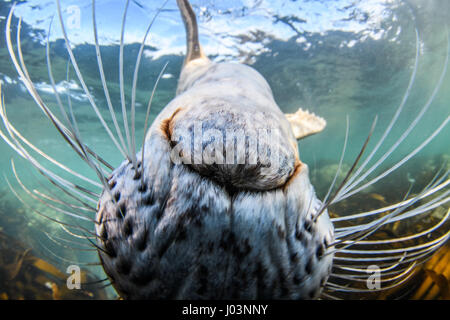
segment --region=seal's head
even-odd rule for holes
[[[177,0],[186,27],[188,50],[178,86],[177,95],[157,117],[146,135],[142,150],[135,152],[134,134],[126,133],[132,142],[127,148],[118,129],[118,140],[105,123],[89,90],[84,82],[66,34],[58,0],[59,21],[71,62],[95,112],[125,159],[116,170],[84,144],[75,125],[63,125],[40,98],[25,68],[19,43],[19,57],[13,49],[10,28],[14,5],[7,20],[7,44],[10,55],[23,82],[40,107],[71,146],[99,177],[99,184],[73,171],[68,172],[94,185],[104,187],[101,195],[58,176],[33,158],[21,142],[28,143],[10,123],[1,103],[0,113],[10,137],[0,131],[2,137],[54,184],[77,201],[77,205],[68,204],[65,212],[77,218],[83,218],[69,210],[80,208],[88,212],[95,211],[95,233],[85,237],[94,236],[102,266],[120,295],[126,298],[230,299],[283,298],[295,299],[319,297],[324,287],[329,290],[323,296],[334,297],[335,292],[359,290],[350,284],[364,282],[361,275],[367,273],[365,266],[376,263],[382,268],[377,271],[391,287],[407,279],[414,265],[424,259],[448,239],[450,231],[436,238],[428,237],[447,220],[450,210],[431,231],[391,239],[371,240],[365,239],[383,225],[413,217],[448,201],[446,174],[433,180],[423,191],[400,202],[375,210],[329,219],[327,207],[363,190],[390,173],[414,155],[446,126],[448,118],[425,141],[404,159],[362,186],[359,185],[395,150],[395,146],[379,158],[373,166],[366,168],[397,119],[409,94],[417,70],[418,44],[416,48],[416,62],[405,98],[388,127],[372,151],[358,168],[359,161],[368,144],[368,138],[348,173],[332,195],[335,178],[323,203],[318,199],[309,180],[307,165],[301,162],[296,140],[321,131],[326,124],[323,119],[301,109],[294,114],[284,115],[275,102],[269,85],[257,71],[244,65],[212,62],[204,55],[199,44],[195,16],[187,0]],[[118,127],[107,89],[95,26],[95,4],[93,4],[94,29],[98,64],[114,124]],[[401,142],[428,108],[428,103],[395,145]],[[433,100],[445,74],[448,62],[447,57],[442,75],[429,101]],[[32,145],[33,149],[63,169],[68,169]],[[420,246],[409,246],[405,241],[425,237]],[[413,205],[442,190],[441,194],[417,207]],[[397,242],[399,248],[385,249],[384,245]],[[123,72],[123,42],[121,42],[120,64]],[[67,120],[58,92],[54,87],[58,102]],[[84,200],[99,203],[96,211]],[[121,100],[125,97],[122,73]],[[145,38],[138,56],[139,62],[144,46]],[[342,286],[340,279],[351,282]],[[50,54],[47,55],[51,75]],[[343,151],[336,178],[342,164]]]
[[[332,255],[324,256],[333,240],[333,228],[326,213],[315,220],[321,206],[309,181],[307,166],[299,160],[296,140],[288,120],[275,103],[269,86],[263,77],[252,68],[238,64],[223,63],[215,64],[202,55],[186,62],[180,79],[177,97],[166,107],[154,122],[147,136],[143,150],[136,158],[144,160],[135,169],[127,160],[109,178],[110,190],[104,192],[99,202],[98,227],[100,254],[105,270],[112,279],[115,287],[123,296],[131,298],[229,298],[251,299],[260,298],[317,298],[331,270]],[[186,1],[179,1],[181,12],[185,13],[190,8]],[[189,26],[195,18],[191,15],[183,15]]]

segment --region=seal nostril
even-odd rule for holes
[[[121,194],[120,192],[116,192],[118,193],[114,194],[114,198],[115,202],[118,202],[120,200]]]

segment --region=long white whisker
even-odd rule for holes
[[[70,208],[88,212],[96,214],[96,210],[92,207],[78,206],[68,202],[58,199],[53,196],[50,196],[38,190],[34,189],[33,192],[42,198],[47,199],[45,200],[51,201]]]
[[[331,282],[327,283],[327,289],[332,289],[337,291],[348,292],[370,292],[385,291],[393,288],[398,286],[408,280],[414,273],[409,271],[413,270],[414,265],[404,273],[404,278],[401,280],[396,282],[391,285],[382,287],[381,288],[367,289],[363,289],[359,288],[351,287],[350,286],[346,287],[336,284],[331,283]]]
[[[8,179],[6,177],[5,179],[6,181],[10,190],[23,205],[40,216],[41,216],[47,219],[60,225],[64,225],[76,228],[83,229],[79,226],[70,224],[51,217],[47,215],[42,213],[38,210],[31,207],[26,201],[22,199],[17,192],[12,186]]]
[[[327,253],[327,254],[331,254],[335,252],[351,246],[355,244],[359,241],[367,237],[372,234],[382,226],[387,223],[389,223],[392,218],[398,215],[402,212],[408,207],[404,206],[396,209],[390,213],[371,222],[363,225],[357,226],[352,231],[336,233],[336,237],[337,241],[329,245],[334,247],[339,244],[345,241],[348,243],[344,247],[335,250]],[[413,203],[417,201],[416,199]],[[346,241],[352,239],[351,241]]]
[[[316,214],[314,218],[314,221],[318,221],[317,220],[321,215],[329,206],[329,205],[333,203],[335,198],[338,196],[342,188],[353,172],[358,164],[367,147],[371,137],[373,133],[377,123],[378,115],[376,115],[373,122],[368,135],[358,155],[354,161],[352,166],[341,183],[334,195],[327,202],[322,204],[322,205]]]
[[[41,246],[52,255],[57,259],[59,259],[64,262],[70,264],[80,265],[87,266],[97,266],[95,265],[87,262],[75,261],[68,259],[62,257],[58,255],[52,251],[40,241],[38,241]]]
[[[98,36],[95,10],[96,6],[95,5],[95,0],[93,0],[92,5],[92,11],[93,27],[95,46],[98,66],[102,84],[109,111],[110,111],[111,116],[118,136],[122,147],[125,151],[127,149],[122,133],[118,124],[114,109],[112,104],[110,95],[106,81],[101,54],[98,38]]]
[[[56,89],[55,83],[51,68],[51,62],[49,52],[49,38],[47,44],[47,66],[49,75],[55,96],[56,96],[57,102],[70,127],[70,131],[72,135],[75,139],[83,154],[83,158],[88,165],[92,168],[97,175],[101,182],[103,187],[107,189],[108,187],[104,177],[104,174],[101,168],[94,162],[90,158],[85,148],[83,142],[82,144],[81,139],[78,135],[78,131],[75,131],[63,106],[57,90]],[[76,123],[71,106],[70,102],[70,106],[74,123]],[[70,101],[70,95],[69,97],[69,103]]]
[[[63,241],[67,241],[68,243],[68,240],[61,238],[55,237],[57,236],[52,236],[49,234],[45,232],[44,233],[50,241],[61,247],[65,248],[66,249],[81,251],[91,251],[96,252],[97,250],[91,246],[84,248],[86,247],[79,247],[71,245],[64,244]]]
[[[334,202],[340,201],[364,189],[383,178],[402,165],[417,153],[431,141],[442,129],[447,124],[450,119],[449,115],[434,133],[429,136],[422,144],[407,156],[405,157],[395,165],[381,174],[371,180],[362,186],[353,191],[353,189],[384,161],[395,150],[414,128],[421,119],[432,103],[441,86],[446,74],[448,65],[450,52],[450,43],[447,35],[447,53],[443,70],[441,74],[438,82],[434,89],[432,94],[425,105],[407,129],[406,129],[402,135],[386,153],[368,170],[365,173],[346,189],[341,191],[339,195],[336,198]]]
[[[384,172],[362,186],[350,192],[349,192],[342,196],[338,200],[334,201],[337,202],[349,197],[354,194],[358,193],[388,175],[395,170],[401,166],[406,162],[413,157],[432,141],[439,133],[443,130],[450,120],[450,116],[448,116],[435,131],[424,141],[415,149],[401,160]]]
[[[391,131],[404,107],[409,97],[412,88],[415,81],[416,75],[418,68],[419,57],[420,51],[420,43],[419,34],[417,28],[415,29],[416,37],[416,50],[414,66],[412,74],[410,78],[408,86],[406,91],[403,97],[400,105],[397,109],[395,113],[388,126],[374,148],[369,155],[357,170],[353,176],[347,181],[343,188],[343,194],[348,187],[358,176],[366,166],[373,157],[376,152],[382,144]]]
[[[367,268],[359,268],[351,266],[352,267],[348,266],[335,265],[334,267],[337,269],[345,271],[349,271],[355,273],[359,273],[364,274],[359,276],[363,277],[367,277]],[[389,274],[389,271],[396,270],[404,261],[406,254],[404,254],[399,260],[385,268],[380,268],[380,272],[383,273]],[[334,275],[337,273],[334,271],[330,274]]]
[[[17,153],[24,158],[30,162],[42,175],[46,177],[52,182],[60,185],[70,190],[79,196],[89,201],[96,203],[96,199],[98,199],[98,194],[80,186],[74,184],[62,178],[58,175],[49,170],[44,167],[34,158],[26,151],[13,134],[8,121],[5,121],[4,107],[3,104],[0,104],[0,115],[9,134],[13,141],[11,141],[6,137],[0,129],[0,134]],[[84,193],[80,193],[78,190],[82,191]],[[95,199],[91,198],[90,196],[94,197]]]
[[[323,203],[326,203],[331,192],[334,187],[335,184],[341,170],[341,168],[345,153],[348,141],[349,127],[349,118],[347,114],[346,119],[346,130],[343,148],[337,170],[332,182],[325,197],[323,201]]]
[[[348,228],[349,231],[341,232],[343,231],[338,231],[335,238],[339,240],[332,245],[334,246],[353,237],[358,239],[346,243],[350,243],[340,249],[348,247],[367,237],[368,236],[373,233],[382,226],[389,223],[393,222],[392,220],[396,218],[411,205],[418,201],[419,196],[411,199],[411,203],[405,206],[397,208],[392,212],[371,222],[366,224]],[[428,210],[429,203],[434,204],[431,202],[436,200],[434,198],[433,200],[424,205],[427,209],[420,212],[424,212]],[[424,188],[425,189],[421,192],[424,193],[428,190],[429,185]],[[412,211],[417,210],[421,210],[420,206],[418,209],[410,210]],[[446,197],[445,193],[442,197]]]
[[[91,105],[102,125],[117,148],[124,158],[128,158],[126,153],[121,147],[114,136],[109,127],[106,123],[97,106],[86,84],[79,68],[71,47],[64,24],[59,0],[56,0],[57,4],[59,20],[61,28],[62,33],[66,44],[66,48],[71,60],[73,66],[82,87]]]
[[[430,228],[418,233],[408,236],[394,238],[381,240],[362,240],[358,241],[357,245],[371,245],[369,244],[376,245],[394,243],[396,243],[410,240],[422,237],[422,236],[426,236],[430,234],[438,229],[446,222],[450,215],[450,209],[449,209],[443,218],[436,224]],[[348,242],[344,241],[343,243],[344,245]]]
[[[128,146],[128,152],[130,155],[131,160],[136,171],[137,169],[136,158],[135,154],[132,153],[130,149],[131,147],[130,132],[128,124],[128,118],[126,108],[125,96],[124,81],[123,61],[124,41],[124,35],[126,18],[129,5],[129,0],[127,0],[124,11],[122,19],[119,55],[119,75],[120,97],[122,110],[124,127],[126,135]]]
[[[153,87],[152,91],[151,96],[148,103],[147,108],[144,126],[144,130],[142,146],[141,157],[141,166],[142,170],[141,179],[142,184],[144,184],[144,164],[145,144],[145,140],[147,132],[148,123],[150,112],[151,107],[155,92],[161,78],[164,73],[169,62],[166,62],[159,74],[157,79]]]
[[[59,226],[63,229],[63,231],[72,236],[76,238],[82,239],[84,240],[91,239],[95,239],[98,237],[94,236],[89,236],[91,237],[84,235],[80,235],[75,233],[71,231],[64,225],[60,224]]]
[[[407,200],[388,206],[378,209],[366,212],[340,217],[330,219],[334,223],[342,221],[357,219],[368,217],[377,214],[381,213],[400,207],[407,205],[411,202],[413,198]],[[429,190],[425,193],[414,198],[421,200],[445,188],[450,184],[450,180],[446,180],[446,181]]]
[[[88,217],[83,214],[78,214],[61,209],[55,206],[35,195],[27,188],[26,187],[21,180],[18,175],[15,166],[14,162],[11,158],[11,162],[14,175],[17,181],[24,191],[34,199],[37,200],[42,203],[48,207],[66,215],[79,219],[88,221],[93,222],[95,222],[92,218]]]
[[[157,17],[164,7],[169,0],[166,0],[163,4],[158,10],[151,21],[147,29],[143,39],[141,43],[140,47],[136,61],[134,73],[133,78],[132,88],[131,105],[131,121],[132,130],[131,128],[132,136],[132,149],[131,151],[134,156],[136,153],[136,149],[135,126],[135,106],[136,94],[138,75],[139,69],[144,48],[146,39],[147,39],[148,35],[153,24]]]
[[[11,22],[13,13],[16,5],[14,3],[7,18],[7,21],[5,29],[7,46],[8,51],[14,65],[23,83],[38,106],[51,121],[63,137],[76,152],[83,158],[80,150],[72,141],[71,133],[53,114],[45,104],[37,92],[33,83],[28,74],[23,58],[20,41],[20,19],[19,22],[17,38],[18,40],[18,49],[20,60],[20,65],[13,48],[11,38]],[[93,151],[87,148],[88,152],[94,155],[101,163],[110,168],[111,168],[105,161],[96,155]]]

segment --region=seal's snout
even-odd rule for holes
[[[230,187],[257,190],[266,190],[275,188],[284,184],[292,174],[295,168],[296,158],[295,150],[289,143],[281,126],[279,126],[277,117],[270,113],[266,113],[256,109],[247,112],[248,108],[242,108],[242,100],[237,104],[217,98],[200,101],[200,106],[197,104],[176,112],[170,117],[162,122],[171,140],[172,149],[171,158],[174,163],[182,163],[193,169],[203,176]],[[209,105],[202,106],[202,102]]]

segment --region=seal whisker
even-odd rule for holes
[[[339,298],[330,294],[331,293],[322,292],[321,295],[322,296],[328,299],[335,300],[344,300],[341,298]]]
[[[346,252],[343,250],[339,250],[335,256],[336,261],[361,261],[367,262],[384,261],[395,260],[399,259],[403,257],[405,259],[400,262],[402,264],[409,262],[411,257],[416,257],[412,260],[419,260],[418,256],[422,257],[427,255],[433,252],[447,241],[449,237],[450,232],[447,233],[437,238],[421,244],[420,245],[412,246],[401,248],[395,252],[388,251],[397,249],[393,249],[379,250],[373,254],[382,255],[374,257],[371,250],[355,250],[355,253],[351,252]],[[355,257],[356,254],[366,254],[368,257]],[[401,255],[397,255],[397,253],[404,253]],[[350,254],[353,256],[346,256],[346,254]]]
[[[335,184],[338,176],[341,171],[341,167],[343,162],[344,157],[348,141],[349,127],[349,117],[347,114],[346,119],[346,130],[343,148],[341,154],[341,155],[336,172],[335,176],[334,177],[326,195],[324,198],[323,203],[326,203],[331,192],[334,187]]]
[[[431,210],[448,201],[447,194],[448,196],[449,191],[446,192],[418,207],[411,210],[405,212],[395,217],[393,217],[386,223],[393,223],[397,221],[407,219],[430,210]],[[349,227],[336,227],[336,234],[340,237],[349,234],[349,231],[360,230],[369,224],[362,225],[358,225]],[[411,201],[416,201],[416,197],[413,197],[404,202],[398,204],[394,207],[390,208],[390,210],[400,208],[407,208],[413,204]],[[442,185],[449,185],[450,181],[446,180]],[[441,185],[438,185],[439,189],[441,189]]]
[[[379,288],[370,288],[364,289],[356,287],[346,286],[344,286],[330,282],[327,283],[327,289],[329,289],[342,292],[350,292],[354,293],[356,292],[360,293],[367,292],[374,292],[385,291],[396,287],[410,279],[411,277],[414,273],[409,271],[412,271],[410,270],[409,270],[403,274],[402,275],[402,279],[390,285],[381,287]]]
[[[97,249],[96,248],[92,248],[92,246],[89,246],[89,248],[86,248],[75,246],[63,244],[62,241],[57,241],[61,239],[62,238],[57,238],[56,236],[52,236],[49,234],[45,232],[44,233],[48,239],[60,247],[72,250],[83,251],[97,251]]]
[[[22,199],[17,192],[12,186],[7,178],[5,178],[9,187],[12,192],[16,197],[23,205],[31,210],[40,216],[41,216],[49,220],[58,224],[80,229],[85,230],[86,229],[78,225],[75,225],[58,220],[40,212],[39,210],[35,209],[28,205],[26,201]]]
[[[71,198],[78,202],[87,210],[94,210],[95,208],[90,205],[75,193],[68,190],[63,186],[58,183],[49,177],[48,177],[44,175],[49,181],[49,182],[60,190],[65,194]]]
[[[389,219],[385,221],[380,221],[381,226],[389,223],[393,223],[397,221],[413,217],[419,214],[427,212],[444,204],[450,200],[450,197],[446,196],[450,193],[446,192],[445,194],[441,196],[437,200],[433,199],[431,204],[426,204],[419,207],[413,210],[407,211],[398,217]],[[348,238],[352,238],[360,233],[363,233],[363,237],[359,238],[350,242],[343,240],[339,240],[332,245],[336,245],[342,243],[346,243],[351,245],[355,244],[359,244],[359,241],[367,236],[373,232],[368,233],[364,230],[355,235],[351,236],[355,231],[350,232],[343,235],[338,232],[337,235],[337,239]],[[446,222],[448,218],[448,215],[444,215],[436,226],[436,228]],[[416,238],[416,234],[404,238]],[[371,223],[363,225],[367,229]],[[445,197],[445,200],[437,201],[444,197]],[[385,243],[390,243],[390,241]],[[356,230],[362,230],[358,229]]]
[[[70,87],[66,85],[67,94],[68,106],[70,114],[72,121],[74,131],[73,134],[76,138],[76,140],[80,147],[83,151],[86,156],[82,159],[89,165],[98,173],[102,174],[102,170],[96,168],[99,167],[89,158],[88,154],[90,154],[98,163],[103,165],[110,170],[115,170],[112,166],[96,153],[92,151],[89,147],[82,142],[82,140],[77,121],[75,115],[73,111],[72,103],[70,91]],[[70,57],[67,62],[66,79],[67,83],[69,83],[70,77],[69,78],[70,68]],[[54,94],[59,94],[56,90]]]
[[[430,188],[433,188],[436,184],[440,184],[442,180],[446,178],[447,174],[444,174],[442,178],[437,181],[436,182],[434,177],[431,182],[426,186],[423,189],[421,193],[405,202],[401,202],[405,204],[401,206],[399,205],[395,206],[395,210],[388,214],[375,220],[368,223],[337,230],[336,239],[340,239],[334,244],[344,241],[348,237],[356,232],[357,234],[364,233],[372,228],[371,226],[375,227],[381,225],[399,220],[398,217],[405,217],[399,214],[415,203],[420,200],[422,195],[426,194]],[[429,201],[421,207],[427,208],[435,202],[446,196],[445,192],[444,195],[439,196],[436,201],[436,199]],[[413,210],[423,209],[420,207]],[[423,213],[428,210],[422,210]],[[341,230],[348,230],[344,231]]]
[[[335,271],[332,272],[331,275],[349,275],[358,276],[354,274],[355,273],[361,273],[360,277],[362,278],[367,277],[367,268],[359,268],[355,266],[335,265],[335,269],[339,269],[339,270],[352,272],[354,273],[353,274],[348,273],[344,273],[340,274]],[[392,264],[384,268],[380,268],[379,270],[381,273],[392,274],[389,272],[400,272],[397,268],[403,264],[406,256],[406,254],[404,254]],[[403,270],[409,267],[402,267],[404,268],[400,268],[400,270]]]
[[[88,249],[92,250],[92,246],[89,244],[82,243],[72,240],[63,238],[56,235],[51,235],[47,232],[43,231],[47,236],[60,241],[68,244],[80,246],[86,249]],[[86,240],[84,237],[83,240]]]
[[[20,139],[24,143],[34,151],[47,160],[65,171],[78,178],[84,181],[89,183],[94,186],[100,188],[102,187],[102,185],[90,179],[85,176],[80,174],[54,159],[33,144],[27,139],[13,126],[9,120],[3,107],[3,103],[0,103],[0,116],[5,124],[5,127],[9,127],[12,133]],[[3,133],[2,135],[5,141],[9,140]],[[21,157],[27,158],[23,153],[17,152],[23,156]],[[13,147],[16,151],[17,151],[17,147]],[[11,147],[13,142],[9,143]],[[0,92],[1,94],[1,87]]]
[[[89,201],[96,203],[95,198],[98,198],[98,194],[91,191],[78,185],[72,183],[64,179],[58,175],[49,170],[44,167],[34,158],[27,152],[13,134],[6,116],[3,103],[0,103],[0,117],[2,117],[3,121],[8,132],[13,141],[13,142],[8,139],[4,133],[0,129],[0,134],[16,152],[24,158],[28,160],[40,173],[51,181],[62,186],[70,190],[79,196]],[[81,192],[77,191],[80,190]],[[89,197],[92,196],[93,198]]]
[[[93,267],[97,266],[97,263],[89,262],[76,261],[62,257],[51,250],[45,245],[40,241],[38,240],[39,245],[45,250],[48,252],[55,258],[66,263],[72,264],[80,266],[93,266]]]
[[[81,155],[82,159],[95,171],[103,185],[105,188],[105,180],[104,175],[100,167],[90,159],[90,158],[79,135],[78,126],[76,126],[76,129],[73,127],[71,122],[64,107],[63,107],[61,99],[57,90],[53,75],[51,64],[50,53],[50,42],[49,42],[51,27],[51,22],[50,24],[47,39],[46,48],[47,64],[47,68],[52,87],[58,104],[61,111],[69,126],[70,133],[73,136],[83,155]],[[69,96],[69,105],[74,123],[76,124],[71,105],[70,94]],[[68,73],[69,68],[66,72]]]
[[[38,195],[48,200],[59,204],[65,206],[75,209],[88,212],[90,213],[94,213],[96,212],[95,208],[75,205],[66,201],[60,200],[53,196],[51,196],[40,191],[36,189],[33,189],[33,192]]]
[[[130,132],[128,124],[128,119],[126,107],[125,96],[124,81],[123,62],[124,40],[124,35],[126,19],[128,9],[129,5],[129,0],[126,1],[124,12],[122,18],[121,31],[119,51],[119,78],[120,96],[122,111],[124,127],[128,146],[128,154],[130,154],[131,161],[135,169],[137,169],[137,166],[135,156],[131,151],[131,147]]]
[[[28,74],[23,58],[20,42],[20,19],[19,22],[17,35],[18,41],[18,50],[21,67],[12,48],[11,37],[11,21],[15,6],[13,5],[8,16],[6,27],[7,43],[8,50],[15,66],[26,87],[42,111],[46,114],[65,139],[80,156],[84,159],[81,150],[77,148],[73,142],[72,143],[73,132],[70,131],[55,117],[44,103],[38,94]],[[84,192],[98,197],[90,191],[79,186],[71,184],[58,176],[45,169],[39,162],[32,158],[15,137],[12,133],[11,126],[7,118],[4,105],[2,102],[0,107],[1,111],[0,113],[6,128],[15,145],[18,148],[13,147],[17,152],[19,148],[20,150],[19,154],[30,161],[43,175],[52,180],[56,180],[70,188],[76,188]],[[5,138],[7,137],[1,132],[2,137]],[[11,145],[13,145],[9,142],[7,143]]]
[[[72,64],[82,87],[92,107],[101,123],[103,127],[107,132],[112,141],[116,147],[123,156],[123,157],[128,158],[127,153],[121,147],[117,141],[114,135],[111,131],[109,127],[106,123],[97,106],[86,84],[79,68],[71,47],[70,41],[69,41],[63,20],[62,15],[61,8],[59,0],[56,1],[58,14],[61,30],[66,44],[66,48],[70,58]]]
[[[377,122],[378,116],[375,116],[374,121],[373,119],[372,125],[367,138],[366,139],[358,155],[354,161],[351,167],[335,193],[327,202],[323,204],[318,212],[314,218],[314,221],[318,221],[317,220],[321,215],[328,207],[328,206],[334,202],[334,200],[339,194],[343,187],[347,181],[351,176],[352,173],[355,169],[363,154],[367,147],[371,137],[373,133]]]
[[[393,272],[383,273],[380,270],[380,275],[383,276],[392,276],[387,278],[380,277],[380,283],[382,283],[391,282],[399,279],[407,275],[415,267],[415,263],[411,263],[408,267],[398,271]],[[334,278],[350,280],[352,281],[366,283],[367,281],[367,268],[364,272],[366,273],[366,275],[349,275],[335,274],[331,273],[330,278]],[[330,284],[332,283],[331,281]]]
[[[65,210],[64,210],[53,205],[37,196],[27,188],[26,187],[21,180],[18,175],[16,171],[15,165],[13,160],[11,158],[12,167],[14,175],[17,181],[24,191],[31,197],[36,200],[37,200],[42,203],[48,207],[66,215],[79,219],[88,221],[96,223],[95,222],[95,220],[82,214],[79,214]]]
[[[403,253],[411,251],[413,252],[432,247],[437,244],[440,244],[448,239],[450,234],[450,231],[438,238],[422,244],[413,246],[407,246],[399,248],[393,249],[384,249],[380,250],[376,249],[365,250],[349,249],[336,249],[336,252],[340,252],[341,254],[364,255],[383,255],[383,257],[389,257],[391,253]]]
[[[402,201],[392,205],[377,209],[365,212],[350,215],[341,217],[331,218],[333,223],[350,220],[364,218],[373,215],[382,213],[396,208],[401,207],[409,203],[413,199],[408,199],[403,201]],[[450,184],[450,180],[447,180],[431,188],[426,192],[424,194],[415,196],[420,200],[430,196],[446,187]],[[337,227],[336,230],[345,230],[350,229],[356,227],[354,226],[350,227]]]
[[[67,125],[69,126],[69,130],[83,153],[82,157],[86,157],[85,151],[79,141],[77,133],[74,129],[70,120],[64,108],[59,94],[57,90],[52,70],[52,67],[50,55],[50,41],[51,29],[53,18],[53,16],[50,22],[47,35],[46,44],[46,52],[47,70],[51,85],[58,105],[61,113],[66,121]],[[17,36],[19,41],[20,37],[18,31]],[[22,62],[22,54],[20,54],[21,60]],[[67,66],[67,73],[69,69]],[[21,53],[21,50],[18,51]],[[25,65],[23,62],[23,66]]]
[[[166,62],[160,72],[154,84],[149,101],[147,107],[146,115],[145,117],[144,130],[141,155],[141,168],[142,172],[141,179],[142,186],[144,183],[144,172],[145,168],[144,164],[145,144],[145,140],[148,128],[148,123],[150,112],[151,107],[155,92],[160,80],[166,69],[169,63],[170,62]]]
[[[56,223],[60,226],[65,230],[68,230],[64,227],[71,227],[79,229],[86,232],[90,234],[95,238],[101,238],[96,234],[91,232],[85,228],[79,225],[76,225],[61,221],[57,219],[51,217],[30,206],[27,202],[22,199],[6,177],[5,176],[5,180],[7,181],[8,186],[11,191],[22,204],[40,216],[41,216],[51,221]],[[21,187],[23,188],[24,186],[22,183]],[[84,239],[89,239],[86,237],[84,237]],[[89,218],[87,219],[82,219],[85,220],[89,220]],[[69,231],[68,233],[72,235]],[[96,223],[95,220],[94,223]]]
[[[362,240],[358,241],[357,245],[379,244],[385,244],[394,243],[411,240],[414,239],[430,234],[440,228],[447,220],[450,214],[450,209],[449,209],[443,218],[430,228],[418,233],[409,236],[399,237],[381,240]],[[443,203],[439,203],[440,206]],[[345,240],[343,243],[347,243]]]
[[[406,162],[413,157],[431,142],[446,126],[450,120],[450,116],[448,116],[445,119],[432,134],[427,137],[419,146],[401,160],[378,176],[362,186],[352,191],[347,193],[343,196],[339,198],[336,202],[340,201],[367,188],[368,187],[386,176],[398,168]]]
[[[402,165],[411,158],[429,143],[446,125],[450,119],[449,115],[436,130],[421,144],[409,154],[390,168],[360,187],[355,189],[358,184],[362,181],[374,170],[389,156],[393,153],[400,144],[410,133],[421,119],[432,103],[439,90],[446,75],[450,53],[450,42],[447,35],[447,52],[443,69],[439,79],[430,97],[419,113],[409,126],[403,133],[401,136],[387,152],[366,172],[351,185],[341,191],[334,202],[338,202],[353,195],[366,188],[383,178]]]
[[[382,144],[391,131],[404,107],[408,99],[415,80],[418,68],[420,49],[420,39],[418,31],[416,27],[415,31],[416,35],[416,49],[414,66],[413,71],[410,77],[409,83],[405,93],[404,94],[401,102],[390,122],[384,132],[382,136],[377,143],[371,152],[355,173],[347,182],[344,186],[342,190],[346,190],[349,185],[354,181],[366,166],[373,157],[376,152]]]
[[[81,284],[85,286],[89,286],[93,285],[91,286],[107,281],[111,280],[108,278],[104,278],[104,279],[93,281],[82,282]]]
[[[131,151],[133,155],[136,154],[136,147],[135,126],[135,110],[137,82],[138,78],[139,69],[141,64],[141,60],[146,40],[149,34],[150,30],[154,23],[156,19],[165,6],[169,0],[165,0],[161,7],[156,12],[147,28],[139,49],[138,55],[136,60],[134,72],[133,77],[132,87],[131,104],[131,129],[132,149]],[[144,135],[145,137],[145,130]],[[137,166],[136,169],[137,171]]]
[[[61,124],[59,120],[55,117],[44,103],[36,91],[35,87],[28,74],[23,58],[20,42],[20,30],[21,20],[19,20],[17,35],[18,43],[18,49],[20,62],[20,66],[12,47],[11,36],[11,23],[12,15],[14,11],[15,5],[13,5],[8,16],[6,27],[6,35],[7,45],[8,51],[11,57],[16,69],[21,77],[25,86],[43,112],[47,115],[57,129],[73,149],[82,157],[81,152],[74,144],[72,140],[71,136],[69,136],[70,132],[65,126]],[[4,122],[7,127],[6,122],[10,123],[8,122],[6,114],[3,110],[2,117]],[[4,107],[2,104],[2,111]],[[11,134],[9,135],[14,139]]]
[[[110,95],[105,76],[104,71],[101,53],[98,39],[97,24],[96,19],[95,0],[93,0],[92,5],[92,10],[93,28],[95,47],[96,51],[97,63],[103,88],[109,111],[122,147],[125,151],[126,146],[121,130],[118,124],[115,112],[112,104]]]
[[[428,247],[423,248],[415,252],[404,253],[401,255],[395,255],[375,257],[360,257],[342,256],[338,254],[334,256],[336,268],[341,265],[339,264],[344,262],[348,263],[351,262],[351,265],[357,267],[366,267],[367,269],[367,264],[376,263],[379,267],[391,265],[391,262],[382,262],[385,261],[397,260],[401,258],[406,258],[400,263],[403,264],[410,262],[417,262],[424,258],[428,257],[439,248],[444,244],[447,239],[444,238],[439,241],[437,241]],[[356,263],[365,263],[360,265]],[[347,266],[344,263],[343,266]]]
[[[63,225],[59,225],[63,230],[64,231],[71,236],[72,236],[79,239],[87,240],[88,238],[91,239],[95,239],[99,237],[95,235],[93,236],[80,235],[73,232],[68,229],[69,228]]]
[[[359,244],[359,241],[366,238],[372,234],[382,226],[388,223],[393,223],[390,219],[392,215],[398,214],[397,210],[401,210],[401,207],[385,217],[381,218],[371,223],[365,224],[363,229],[358,229],[350,233],[345,234],[345,237],[337,233],[337,241],[329,246],[336,246],[340,244],[346,244],[342,248],[336,249],[334,252],[340,251],[351,246]]]

